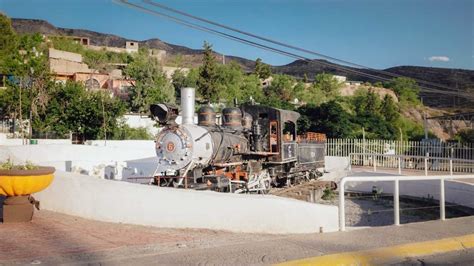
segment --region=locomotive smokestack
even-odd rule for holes
[[[194,124],[194,120],[195,100],[195,89],[193,88],[188,87],[186,88],[182,88],[181,91],[181,99],[182,119],[182,123],[183,125],[188,124]]]

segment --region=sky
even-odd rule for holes
[[[474,0],[239,0],[154,0],[177,9],[249,32],[337,58],[374,68],[385,68],[403,65],[411,65],[452,68],[474,69]],[[250,59],[262,58],[264,62],[274,65],[281,65],[291,63],[294,59],[238,43],[180,25],[162,18],[117,4],[112,0],[0,0],[0,10],[10,17],[44,19],[58,27],[86,29],[106,33],[114,34],[133,40],[141,40],[157,38],[169,43],[201,49],[204,39],[212,44],[215,51],[229,55],[239,56]],[[142,0],[129,0],[140,4]],[[317,58],[307,54],[301,54],[311,58]]]

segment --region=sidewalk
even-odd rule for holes
[[[46,264],[75,263],[82,264],[99,262],[106,265],[181,264],[224,264],[229,265],[270,264],[337,253],[367,250],[425,241],[437,240],[474,234],[474,217],[451,219],[444,222],[434,221],[394,226],[359,229],[347,232],[326,233],[322,234],[278,235],[239,234],[219,231],[183,229],[166,229],[99,222],[84,219],[46,211],[40,211],[35,214],[33,222],[25,224],[0,224],[0,264],[24,264],[37,263]]]

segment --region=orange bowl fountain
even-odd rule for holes
[[[54,178],[55,167],[37,167],[36,169],[28,170],[19,170],[15,169],[9,170],[0,170],[0,195],[6,196],[3,207],[3,223],[14,222],[20,222],[31,221],[34,210],[34,204],[38,209],[39,203],[30,195],[43,190],[50,185]]]

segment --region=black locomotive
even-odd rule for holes
[[[296,112],[252,104],[245,104],[238,107],[223,108],[220,120],[213,108],[207,105],[199,108],[197,126],[194,120],[194,88],[183,88],[181,92],[181,114],[182,120],[180,124],[174,122],[178,114],[178,108],[165,104],[152,105],[151,114],[163,127],[156,139],[156,150],[159,161],[155,174],[155,182],[159,185],[236,192],[267,192],[271,186],[282,186],[316,178],[321,175],[324,166],[325,138],[324,134],[310,133],[297,136],[297,121],[300,115]]]

